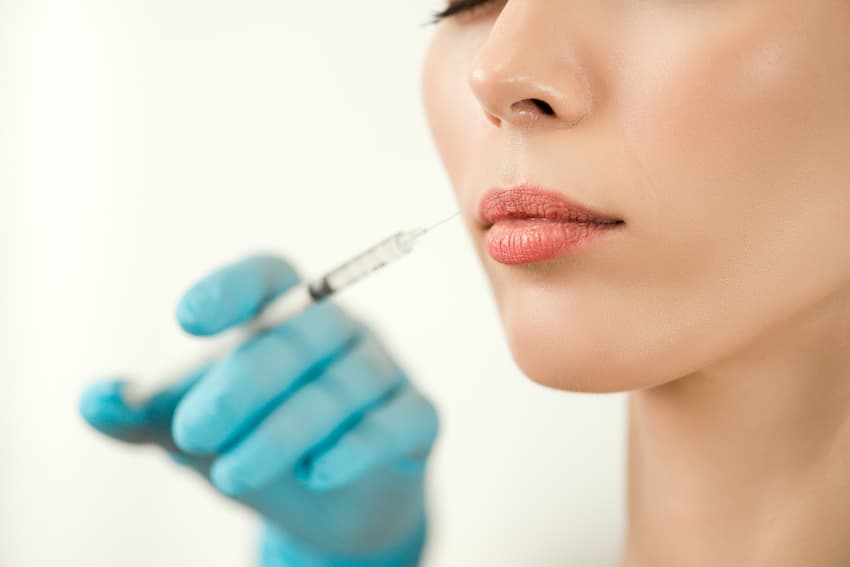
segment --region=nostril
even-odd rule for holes
[[[527,99],[516,102],[511,106],[513,110],[518,113],[528,112],[529,113],[536,113],[541,112],[546,115],[554,115],[554,111],[549,104],[539,99]]]
[[[544,114],[550,115],[554,115],[554,111],[550,105],[544,101],[537,99],[530,99]]]

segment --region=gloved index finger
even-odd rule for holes
[[[184,294],[177,308],[177,319],[183,329],[195,335],[205,336],[212,335],[251,319],[264,304],[302,281],[292,265],[278,257],[270,255],[258,255],[240,261],[216,271],[197,283]]]

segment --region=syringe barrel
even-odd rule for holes
[[[334,291],[339,290],[399,258],[412,250],[417,234],[405,231],[401,231],[384,240],[336,268],[327,274],[324,279],[328,286]]]

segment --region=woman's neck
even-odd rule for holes
[[[809,565],[844,567],[850,565],[850,291],[823,301],[803,315],[771,331],[743,353],[697,373],[665,385],[632,393],[629,402],[628,525],[624,567],[709,566],[723,565],[787,567]]]

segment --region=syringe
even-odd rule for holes
[[[349,259],[315,280],[302,282],[291,288],[262,308],[254,318],[227,332],[232,338],[237,337],[233,344],[238,344],[257,334],[286,321],[318,302],[324,300],[347,287],[411,252],[421,237],[435,228],[459,215],[459,211],[430,226],[397,232]],[[123,397],[128,404],[142,405],[164,386],[161,382],[153,383],[131,383],[123,390]],[[219,357],[215,355],[204,357],[210,361]]]
[[[413,249],[419,238],[428,232],[460,214],[456,213],[426,228],[419,228],[395,233],[359,254],[346,261],[320,278],[297,285],[269,304],[252,320],[247,325],[251,332],[259,332],[281,323],[315,303],[330,296],[402,257]]]

